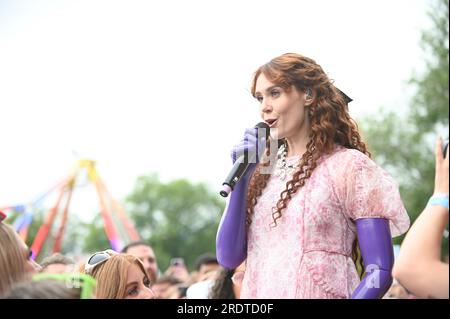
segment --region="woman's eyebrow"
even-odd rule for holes
[[[139,283],[135,281],[132,282],[128,283],[127,282],[126,288],[130,287],[128,286],[136,285]]]
[[[279,87],[278,85],[274,85],[272,86],[271,86],[267,88],[264,90],[266,93],[273,89],[274,88]],[[260,94],[262,94],[258,91],[254,93],[256,94],[254,95]]]

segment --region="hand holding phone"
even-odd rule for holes
[[[173,266],[184,266],[184,259],[179,257],[175,258],[172,258],[170,262],[170,265]]]

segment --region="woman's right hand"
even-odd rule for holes
[[[449,148],[447,148],[445,158],[442,151],[443,147],[443,143],[442,138],[438,138],[436,142],[435,155],[436,156],[435,185],[434,193],[442,193],[449,194]]]
[[[233,165],[237,159],[247,151],[249,155],[256,153],[256,161],[259,162],[259,160],[263,154],[265,150],[266,146],[266,137],[261,137],[259,145],[258,145],[258,133],[262,134],[264,132],[259,132],[258,128],[246,128],[243,139],[231,149],[231,154]]]

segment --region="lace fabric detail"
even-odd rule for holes
[[[334,153],[323,157],[303,188],[295,194],[275,227],[271,227],[272,219],[272,207],[274,207],[292,174],[283,181],[272,175],[254,210],[253,221],[249,228],[248,239],[247,266],[241,293],[241,298],[348,298],[360,282],[353,262],[350,256],[356,232],[354,222],[356,218],[379,217],[389,219],[393,236],[405,232],[409,226],[409,218],[399,196],[397,184],[388,174],[360,152],[337,147]],[[299,157],[288,157],[287,162],[299,161]]]

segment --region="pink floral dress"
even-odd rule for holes
[[[288,175],[283,182],[273,174],[256,205],[248,235],[248,248],[245,275],[240,298],[348,298],[360,283],[354,263],[351,258],[352,244],[356,235],[355,220],[359,218],[387,218],[390,222],[391,235],[395,237],[407,231],[410,221],[400,197],[397,184],[390,175],[361,152],[338,146],[332,154],[324,156],[319,160],[318,165],[306,183],[290,201],[276,227],[271,227],[272,220],[272,210],[292,175]],[[299,156],[286,158],[288,165],[299,162]]]

